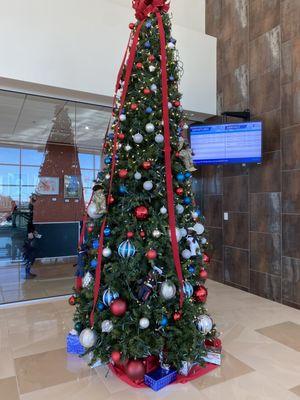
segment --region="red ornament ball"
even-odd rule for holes
[[[139,62],[139,63],[136,64],[137,69],[142,69],[143,68],[143,64]]]
[[[117,299],[113,301],[110,306],[110,309],[113,315],[118,317],[122,316],[126,313],[127,309],[127,303],[122,299]]]
[[[124,179],[127,178],[128,174],[128,170],[124,169],[121,169],[118,174],[120,178]]]
[[[130,109],[134,111],[137,110],[138,106],[136,103],[132,103],[130,107],[132,108]]]
[[[134,232],[130,231],[128,231],[126,236],[127,236],[128,239],[130,239],[134,237]]]
[[[129,25],[129,29],[133,30],[135,28],[135,24],[134,23],[130,23]]]
[[[180,157],[180,153],[178,152],[176,152],[175,155],[178,159]]]
[[[152,91],[148,88],[145,88],[143,91],[143,92],[145,95],[149,95],[151,92]]]
[[[139,220],[146,220],[149,216],[149,211],[147,207],[143,206],[139,206],[135,208],[134,213],[135,217]]]
[[[118,137],[120,140],[124,140],[125,136],[124,133],[120,133],[119,132]]]
[[[176,190],[176,194],[180,196],[182,196],[184,192],[183,188],[179,187],[181,188],[177,188]]]
[[[204,280],[206,280],[208,278],[208,274],[206,270],[204,269],[203,268],[200,272],[200,278]]]
[[[182,317],[182,313],[180,312],[175,312],[173,317],[174,321],[177,321],[181,319]]]
[[[141,232],[140,230],[140,237],[144,239],[146,237],[146,233],[142,230]]]
[[[147,256],[148,260],[153,260],[157,258],[157,254],[156,250],[150,249],[152,250],[149,250],[146,254],[146,258]]]
[[[175,107],[179,107],[181,105],[180,101],[176,100],[178,101],[174,101],[173,104]]]
[[[144,170],[148,170],[150,169],[152,165],[150,161],[145,161],[144,163],[143,161],[142,167]]]
[[[202,285],[201,285],[195,290],[194,295],[195,293],[195,298],[197,302],[205,303],[207,298],[208,292],[206,288]]]
[[[148,59],[151,63],[152,62],[155,60],[155,56],[153,55],[149,55]]]
[[[115,198],[111,195],[109,195],[107,199],[108,204],[111,205],[115,202]]]
[[[111,360],[115,363],[119,363],[121,359],[121,353],[118,351],[113,351],[111,354]]]
[[[94,229],[94,226],[88,226],[87,231],[89,232],[87,233],[92,233]]]
[[[74,306],[76,304],[76,300],[75,296],[72,295],[69,299],[68,301],[71,306]]]
[[[142,361],[138,360],[132,360],[128,362],[126,369],[127,376],[134,381],[140,381],[144,379],[145,373],[145,367]]]
[[[203,261],[208,264],[210,263],[210,258],[205,252],[203,255]]]

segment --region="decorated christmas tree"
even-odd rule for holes
[[[206,343],[217,344],[217,332],[205,306],[208,291],[205,287],[209,257],[206,253],[209,245],[202,215],[195,205],[191,185],[193,167],[190,150],[182,134],[186,128],[178,85],[182,71],[176,48],[176,42],[171,32],[171,21],[168,14],[169,4],[163,0],[137,0],[132,2],[136,12],[137,22],[130,24],[130,39],[118,78],[113,113],[113,122],[104,144],[104,168],[99,174],[93,190],[93,196],[87,210],[80,244],[77,275],[79,279],[74,300],[77,306],[74,319],[76,331],[80,334],[80,341],[93,360],[122,367],[127,375],[134,380],[142,379],[149,366],[146,361],[158,359],[161,366],[175,368],[179,373],[184,366],[203,365],[207,350]]]

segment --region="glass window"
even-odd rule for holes
[[[20,171],[19,166],[7,165],[0,165],[0,185],[19,185],[20,181]]]
[[[101,159],[99,155],[95,155],[95,168],[97,172],[100,171],[100,167]]]
[[[29,185],[34,186],[32,185],[36,186],[38,182],[40,168],[38,167],[32,167],[28,166],[24,167],[22,165],[21,170],[21,184],[24,186]]]
[[[22,186],[21,189],[21,205],[23,206],[27,206],[29,202],[29,198],[34,192],[35,194],[35,186],[25,186],[27,187]]]
[[[22,149],[21,152],[21,164],[26,165],[31,165],[40,166],[44,161],[44,152],[42,151],[27,149]]]
[[[84,188],[91,188],[93,185],[93,181],[95,178],[95,174],[94,170],[83,170],[82,168],[81,172],[82,182]]]
[[[84,188],[83,191],[84,201],[86,205],[87,205],[90,199],[92,194],[92,190],[90,189],[88,189]]]
[[[79,153],[78,156],[79,158],[80,168],[91,169],[95,168],[94,167],[94,158],[93,154],[91,154]]]
[[[12,200],[19,202],[19,186],[0,186],[0,193],[1,203],[5,204],[7,200],[9,202]]]
[[[0,147],[0,163],[19,164],[20,162],[20,149],[5,147]]]

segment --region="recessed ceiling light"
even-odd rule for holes
[[[85,130],[89,130],[89,126],[85,126]]]

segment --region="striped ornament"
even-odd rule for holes
[[[104,291],[102,301],[103,299],[103,303],[107,306],[110,306],[111,303],[118,298],[119,298],[119,293],[117,292],[112,291],[111,289],[108,289]]]
[[[189,282],[185,282],[183,286],[183,291],[185,295],[187,298],[191,298],[193,294],[194,290],[193,291],[193,287]]]
[[[125,258],[129,258],[134,256],[136,252],[136,249],[134,245],[128,240],[126,240],[119,245],[118,249],[118,253],[120,257]]]

